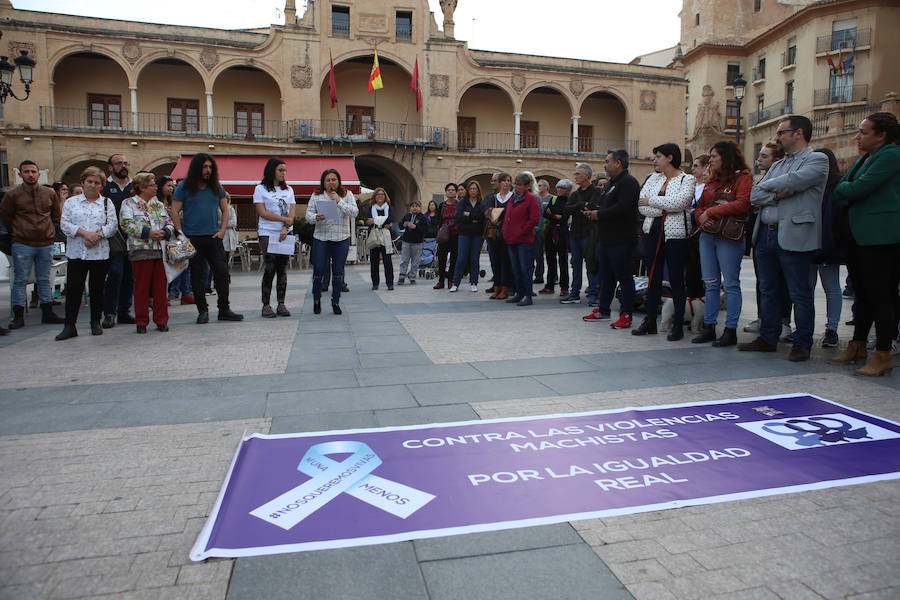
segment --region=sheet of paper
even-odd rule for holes
[[[326,220],[338,220],[340,213],[337,203],[329,199],[320,199],[316,201],[316,209],[319,214],[323,214],[326,218]]]
[[[295,235],[289,235],[285,237],[284,241],[278,241],[277,236],[270,236],[269,239],[267,249],[266,248],[267,253],[282,255],[293,255],[295,252]]]

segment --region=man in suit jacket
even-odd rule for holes
[[[752,342],[738,345],[740,350],[774,352],[776,348],[781,327],[781,304],[779,279],[784,277],[794,310],[797,329],[788,359],[795,362],[808,360],[812,343],[814,313],[813,292],[809,282],[809,273],[814,252],[821,248],[821,204],[829,168],[828,157],[809,148],[812,131],[811,120],[802,116],[790,116],[780,121],[775,137],[784,147],[786,156],[774,164],[751,192],[751,204],[761,209],[753,233],[761,294],[761,319],[760,336]]]

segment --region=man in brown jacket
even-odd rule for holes
[[[12,297],[13,315],[9,328],[14,330],[24,326],[24,312],[26,304],[26,286],[33,266],[42,314],[42,323],[63,323],[64,319],[53,313],[50,279],[50,270],[55,232],[54,222],[60,222],[62,208],[55,191],[38,184],[39,172],[37,164],[26,159],[19,166],[19,173],[24,183],[6,192],[0,207],[3,221],[12,237],[12,255],[15,274],[11,293]]]

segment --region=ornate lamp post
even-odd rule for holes
[[[5,103],[8,96],[17,100],[24,101],[30,96],[30,86],[33,81],[33,71],[36,61],[28,55],[28,50],[20,50],[20,55],[14,58],[14,64],[10,63],[6,56],[0,56],[0,103]],[[17,66],[19,70],[19,77],[25,88],[25,95],[22,97],[17,96],[12,89],[13,75]],[[2,38],[2,32],[0,32],[0,38]]]
[[[737,115],[736,138],[736,144],[740,147],[741,125],[741,109],[742,101],[745,95],[747,81],[743,78],[743,74],[739,74],[737,78],[734,79],[732,84],[733,86],[734,96],[737,102]]]

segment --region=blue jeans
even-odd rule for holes
[[[30,275],[32,267],[34,267],[36,287],[41,304],[52,303],[50,279],[50,269],[53,249],[53,245],[36,247],[18,243],[12,243],[12,250],[13,265],[15,273],[11,295],[12,306],[25,307],[27,302],[26,293],[26,288]]]
[[[584,253],[587,237],[578,239],[570,237],[571,262],[572,266],[572,282],[569,289],[571,294],[576,296],[580,294],[582,283],[582,275],[584,271]]]
[[[632,244],[610,244],[599,242],[598,247],[599,273],[599,284],[598,307],[600,311],[610,315],[611,309],[611,304],[617,281],[621,288],[621,300],[620,313],[632,314],[634,306],[635,287],[632,272]]]
[[[323,285],[326,280],[329,261],[331,262],[331,271],[332,279],[331,284],[332,304],[339,304],[343,283],[345,266],[350,244],[350,238],[339,241],[325,241],[317,239],[313,239],[313,298],[317,301],[321,299]]]
[[[104,315],[128,314],[132,302],[134,283],[130,262],[126,255],[110,258],[110,266],[106,281],[104,292]]]
[[[483,241],[481,236],[475,236],[459,235],[457,260],[455,270],[453,277],[453,285],[459,286],[464,271],[467,265],[469,269],[469,280],[470,284],[477,284],[478,282],[480,253]]]
[[[812,291],[810,284],[810,272],[814,252],[795,252],[782,249],[778,243],[778,231],[760,226],[756,248],[762,303],[760,314],[761,319],[760,336],[768,344],[776,347],[782,327],[782,301],[779,279],[783,277],[787,285],[789,297],[793,304],[796,327],[794,338],[794,345],[807,349],[811,349],[814,323],[814,313]]]
[[[514,283],[516,290],[516,297],[530,297],[533,289],[534,246],[533,242],[528,242],[517,244],[507,244],[513,275]]]
[[[181,297],[193,295],[191,283],[190,268],[189,266],[169,284],[169,294],[182,296]]]
[[[840,321],[843,300],[840,279],[840,264],[813,264],[810,269],[810,287],[812,292],[815,289],[817,278],[821,279],[826,298],[826,330],[835,332]]]
[[[702,277],[706,287],[704,325],[716,325],[720,304],[720,291],[724,284],[727,306],[725,327],[736,330],[742,306],[742,299],[740,283],[740,269],[745,247],[744,241],[731,241],[705,232],[700,234],[700,252]],[[780,315],[778,319],[780,334]]]

